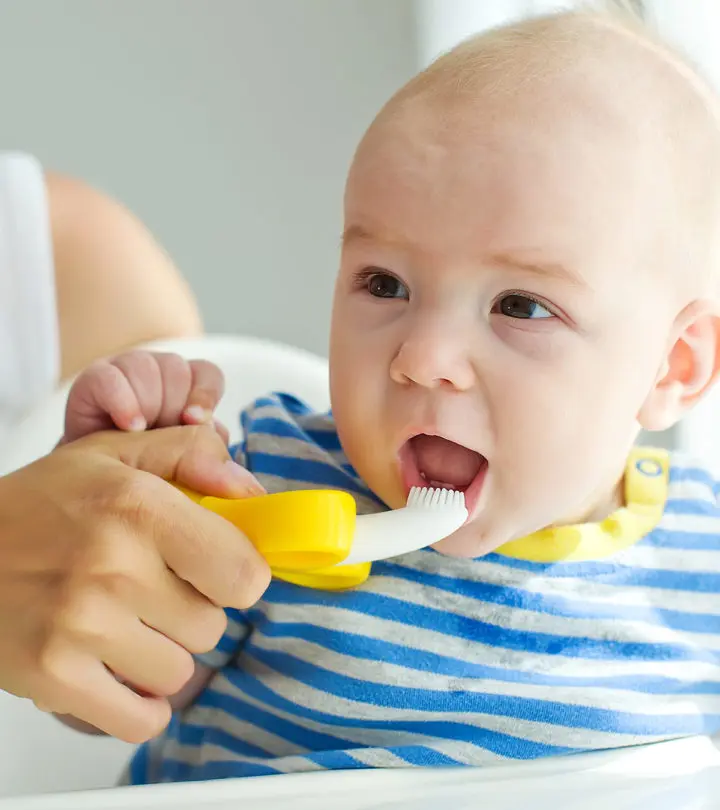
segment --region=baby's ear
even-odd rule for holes
[[[675,320],[668,350],[656,382],[638,415],[638,421],[646,431],[659,431],[670,428],[690,410],[715,382],[720,372],[720,310],[717,305],[707,301],[696,301],[684,309]]]

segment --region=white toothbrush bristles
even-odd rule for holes
[[[382,512],[360,515],[356,518],[353,547],[343,564],[367,562],[398,556],[436,543],[453,533],[464,524],[468,516],[463,492],[444,488],[414,487],[410,492],[405,507]]]
[[[465,497],[463,492],[459,491],[442,488],[420,487],[412,487],[409,494],[407,502],[407,508],[430,509],[444,509],[456,507],[465,507]]]

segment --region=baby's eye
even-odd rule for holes
[[[379,272],[375,272],[368,275],[366,279],[366,286],[369,293],[375,297],[382,298],[392,298],[409,299],[409,292],[406,286],[396,277],[387,273]]]
[[[518,294],[508,294],[499,299],[494,306],[492,311],[497,314],[501,314],[514,319],[546,319],[555,317],[555,315],[534,299],[524,295]]]

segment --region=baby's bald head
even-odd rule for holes
[[[404,86],[380,112],[357,152],[360,163],[386,137],[408,125],[417,131],[425,125],[447,145],[478,137],[494,126],[501,137],[504,129],[524,128],[530,144],[535,135],[585,162],[594,161],[601,184],[616,183],[624,196],[634,197],[637,209],[627,227],[641,231],[647,222],[645,256],[654,267],[664,263],[682,283],[683,294],[716,296],[720,271],[720,120],[716,94],[689,64],[637,21],[623,15],[577,11],[526,20],[474,36],[446,54]]]
[[[343,248],[335,295],[330,362],[333,411],[344,448],[354,468],[388,505],[404,503],[397,467],[409,425],[447,426],[453,439],[483,454],[487,462],[480,509],[443,550],[475,556],[544,526],[604,517],[615,503],[620,478],[639,428],[664,430],[681,418],[720,374],[720,318],[717,314],[720,204],[720,131],[714,94],[682,59],[631,22],[579,11],[526,21],[474,37],[443,57],[403,88],[379,114],[357,151],[347,182]]]

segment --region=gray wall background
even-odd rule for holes
[[[21,149],[35,153],[46,166],[80,176],[108,191],[132,208],[158,236],[187,276],[198,296],[209,331],[240,332],[279,339],[325,354],[332,280],[337,265],[343,181],[355,144],[382,102],[414,72],[417,64],[413,0],[0,0],[0,149]]]

